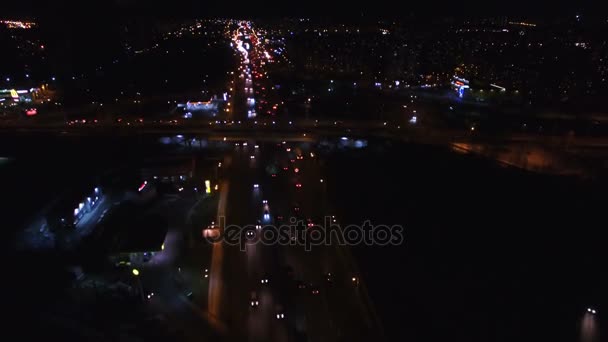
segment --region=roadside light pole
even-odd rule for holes
[[[143,288],[141,281],[141,278],[139,277],[140,273],[138,269],[134,268],[133,270],[132,268],[132,273],[135,277],[137,281],[137,283],[139,290],[140,295],[142,302],[144,301],[144,297]]]

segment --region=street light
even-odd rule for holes
[[[139,276],[140,273],[138,269],[134,268],[133,270],[132,268],[132,274],[136,277],[140,295],[142,301],[144,301],[144,295],[143,286],[141,282],[141,278]]]

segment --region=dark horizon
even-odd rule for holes
[[[439,17],[499,17],[503,16],[529,18],[539,20],[553,18],[565,18],[579,14],[591,19],[606,20],[606,15],[601,11],[598,3],[557,3],[553,1],[538,1],[534,2],[519,0],[494,3],[483,3],[476,1],[439,1],[398,4],[390,1],[375,1],[371,4],[355,4],[344,2],[334,2],[330,3],[318,1],[314,2],[276,2],[269,6],[247,7],[245,2],[231,2],[230,7],[223,3],[205,3],[183,0],[173,1],[169,7],[166,3],[157,4],[136,0],[96,1],[92,2],[72,1],[50,2],[35,0],[28,0],[15,3],[6,4],[3,9],[3,18],[21,18],[36,19],[43,18],[48,21],[54,18],[66,19],[72,16],[86,16],[91,12],[105,16],[110,20],[116,17],[141,16],[152,16],[161,19],[183,19],[229,17],[240,17],[249,19],[292,18],[302,17],[345,20],[376,19],[401,20],[416,17],[428,18]]]

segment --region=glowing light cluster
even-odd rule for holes
[[[7,28],[12,29],[30,29],[36,26],[35,22],[20,21],[6,20],[2,20],[0,23],[4,24]]]

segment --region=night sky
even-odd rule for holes
[[[473,1],[469,0],[399,1],[380,0],[368,1],[322,1],[318,0],[282,1],[206,1],[184,0],[161,1],[123,0],[103,1],[99,0],[85,1],[64,0],[54,1],[32,0],[23,0],[3,4],[3,16],[22,16],[38,18],[42,16],[57,18],[78,15],[84,16],[101,13],[109,18],[126,15],[149,15],[178,18],[203,17],[264,17],[291,16],[351,18],[368,17],[405,18],[413,14],[424,16],[449,15],[470,16],[503,15],[517,15],[539,17],[560,15],[561,16],[578,13],[590,16],[600,15],[600,1],[560,1],[541,0]]]

